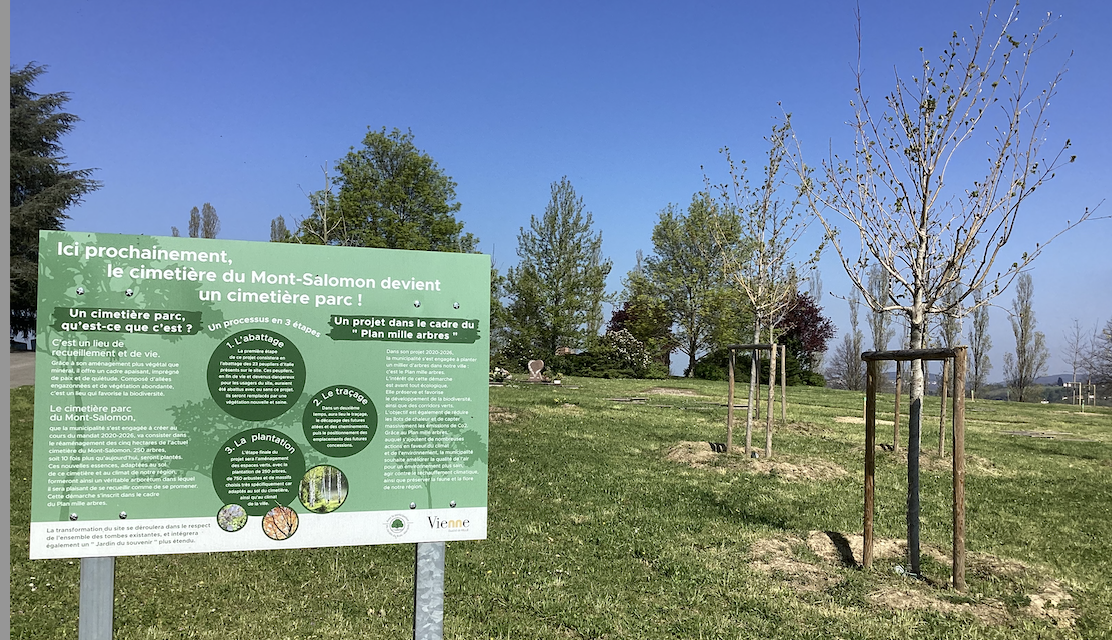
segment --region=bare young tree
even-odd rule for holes
[[[974,309],[972,313],[972,323],[968,335],[970,350],[970,370],[972,374],[970,378],[971,389],[975,397],[979,394],[987,379],[987,373],[993,369],[988,354],[992,347],[992,340],[988,333],[989,323],[989,306],[979,304],[983,297],[982,291],[978,289],[973,292],[974,302]]]
[[[896,75],[895,86],[878,111],[869,99],[859,61],[855,85],[854,152],[848,161],[833,154],[817,172],[802,162],[801,144],[795,139],[792,160],[800,175],[802,196],[824,227],[846,271],[870,308],[905,314],[910,326],[910,349],[923,348],[931,315],[970,311],[959,309],[977,288],[985,288],[981,306],[999,294],[1047,245],[1035,244],[1001,271],[997,264],[1014,231],[1024,201],[1074,157],[1067,155],[1069,140],[1048,154],[1042,151],[1048,128],[1047,110],[1064,70],[1057,72],[1040,88],[1030,76],[1033,56],[1048,40],[1049,18],[1028,35],[1016,35],[1018,3],[997,18],[992,0],[979,20],[964,37],[955,32],[949,44],[938,58],[926,56],[910,79]],[[922,408],[925,385],[922,361],[911,362],[908,533],[911,571],[919,571],[918,487]],[[889,301],[875,299],[861,276],[872,263],[880,264],[891,277],[893,293]],[[947,170],[962,171],[987,154],[987,163],[980,178],[950,175]],[[838,237],[837,216],[857,231],[850,242]],[[1088,209],[1050,239],[1090,217]],[[956,288],[956,304],[944,301],[944,293]],[[856,36],[862,44],[860,15]],[[965,148],[973,158],[961,160]]]
[[[859,326],[858,315],[860,304],[860,294],[855,290],[847,300],[850,311],[850,330],[844,335],[842,343],[836,347],[830,366],[827,370],[827,374],[837,386],[849,390],[856,391],[865,390],[865,365],[860,356],[864,347],[864,338]]]
[[[808,278],[808,292],[815,305],[818,306],[821,302],[823,286],[820,271],[816,268],[810,274]],[[815,351],[812,356],[812,370],[818,372],[823,371],[823,361],[826,353],[824,349],[823,351]]]
[[[1079,396],[1077,392],[1078,372],[1083,368],[1089,346],[1089,337],[1078,319],[1074,318],[1068,333],[1064,334],[1065,344],[1065,354],[1072,369],[1072,377],[1071,388],[1073,392],[1073,403],[1076,404]]]
[[[1084,360],[1084,366],[1089,376],[1090,381],[1103,389],[1106,397],[1112,384],[1112,319],[1110,319],[1101,330],[1094,332]]]
[[[1015,353],[1005,353],[1003,366],[1006,383],[1012,398],[1022,402],[1032,399],[1031,389],[1035,384],[1035,379],[1045,372],[1049,354],[1045,346],[1045,337],[1043,333],[1036,330],[1036,320],[1032,302],[1033,294],[1033,282],[1029,273],[1021,273],[1016,282],[1016,296],[1012,303],[1010,320],[1016,341]]]
[[[891,314],[882,310],[869,309],[868,321],[872,337],[872,346],[875,351],[886,351],[889,343],[895,332],[892,328],[892,318]],[[869,269],[867,281],[867,285],[876,299],[881,300],[889,300],[891,290],[889,277],[886,271],[878,264],[874,264]],[[887,378],[888,361],[882,361],[878,363],[882,386]]]
[[[740,245],[721,230],[733,226],[716,223],[716,247],[723,253],[724,276],[746,299],[753,318],[753,343],[761,343],[762,334],[767,331],[768,342],[775,342],[775,329],[795,300],[799,279],[798,270],[810,271],[819,260],[822,244],[798,268],[794,260],[795,246],[806,230],[809,219],[802,217],[797,209],[799,200],[787,202],[778,197],[784,187],[791,166],[785,163],[788,149],[786,143],[792,136],[790,117],[781,125],[774,126],[768,139],[769,149],[760,184],[753,187],[747,179],[743,160],[740,167],[734,162],[728,149],[723,149],[728,164],[730,181],[714,188],[707,184],[707,192],[719,194],[716,210],[728,216],[731,224],[739,218],[743,241]],[[756,396],[759,356],[755,351],[752,356],[746,432],[746,454],[750,450],[752,417]]]

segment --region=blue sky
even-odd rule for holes
[[[543,211],[552,182],[567,174],[602,233],[604,252],[615,262],[609,288],[616,292],[638,249],[648,252],[656,213],[670,202],[686,204],[708,174],[714,182],[726,177],[722,146],[758,167],[770,126],[787,110],[809,154],[847,148],[856,50],[853,0],[786,2],[565,2],[557,3],[431,2],[207,2],[177,3],[18,0],[11,5],[11,63],[19,67],[31,60],[50,67],[34,89],[70,92],[68,110],[83,119],[63,145],[74,167],[93,167],[104,186],[71,211],[70,230],[169,235],[171,225],[184,229],[190,208],[210,201],[222,219],[221,238],[267,241],[271,219],[281,214],[290,223],[309,214],[305,193],[324,187],[323,169],[361,141],[368,127],[412,129],[417,146],[429,153],[456,182],[461,219],[501,270],[516,263],[517,230]],[[1107,42],[1112,4],[1077,0],[1040,0],[1022,5],[1022,26],[1031,27],[1048,11],[1059,17],[1050,29],[1058,36],[1036,59],[1036,77],[1043,82],[1063,64],[1069,69],[1051,109],[1048,148],[1070,137],[1078,160],[1029,201],[1008,250],[1017,255],[1112,194],[1112,135],[1106,114],[1112,101],[1112,57]],[[1096,221],[1053,242],[1033,268],[1037,319],[1051,349],[1051,373],[1065,372],[1063,334],[1074,317],[1089,329],[1112,318],[1111,220]],[[894,69],[909,72],[920,64],[919,47],[939,54],[951,33],[974,22],[985,4],[960,0],[932,2],[862,0],[863,67],[869,93],[878,102],[891,87]],[[851,287],[838,262],[828,254],[821,264],[826,312],[844,329],[848,315],[840,299]],[[1003,309],[992,309],[993,379],[1000,377],[1002,353],[1014,345]],[[1006,307],[1010,290],[997,300]]]

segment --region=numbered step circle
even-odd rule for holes
[[[239,419],[254,421],[270,420],[281,415],[291,408],[301,395],[305,384],[306,370],[303,357],[289,339],[275,332],[266,330],[249,330],[234,334],[222,342],[211,355],[207,371],[207,381],[211,397],[225,412]]]
[[[370,442],[376,433],[378,420],[377,409],[367,394],[357,388],[345,385],[334,385],[322,389],[311,398],[303,413],[303,425],[305,436],[312,447],[321,453],[331,457],[347,457],[362,451]]]

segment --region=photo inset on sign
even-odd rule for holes
[[[207,380],[211,398],[227,413],[242,420],[259,421],[272,419],[281,415],[291,408],[301,395],[305,384],[306,368],[302,355],[289,339],[276,332],[258,329],[239,332],[227,338],[215,349],[210,357],[207,370]]]
[[[229,532],[235,532],[241,530],[247,522],[248,516],[243,507],[237,504],[229,504],[221,508],[217,515],[218,525],[222,530]]]
[[[288,505],[296,499],[298,485],[305,469],[304,456],[299,446],[284,434],[275,430],[259,428],[240,432],[224,443],[214,458],[212,479],[214,488],[223,504],[241,505],[249,516],[262,516],[275,505]]]
[[[299,498],[304,507],[313,513],[329,513],[339,508],[346,499],[348,492],[348,480],[345,474],[336,467],[329,465],[321,465],[309,469],[302,478],[299,490]]]
[[[362,451],[370,442],[377,430],[378,419],[376,407],[365,392],[355,387],[344,385],[333,385],[319,391],[310,400],[303,413],[303,427],[306,438],[313,448],[329,457],[347,457]]]
[[[298,528],[298,515],[294,510],[288,507],[280,506],[272,509],[265,515],[262,521],[262,527],[265,534],[270,538],[274,540],[284,540],[293,536]]]

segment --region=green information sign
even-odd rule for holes
[[[86,557],[484,539],[486,535],[490,258],[481,255],[50,231],[41,233],[31,540],[31,558]]]

